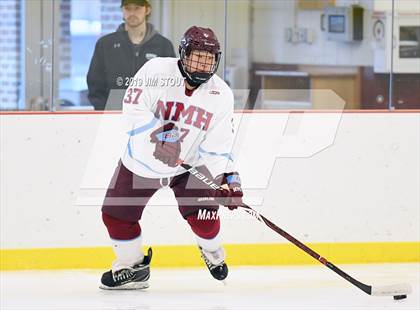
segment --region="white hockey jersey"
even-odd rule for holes
[[[161,178],[174,176],[186,172],[182,167],[170,167],[153,157],[155,144],[150,141],[150,134],[165,123],[172,122],[177,126],[181,139],[181,149],[180,158],[190,165],[195,166],[205,165],[215,177],[222,173],[234,171],[232,151],[234,133],[233,126],[233,109],[234,101],[232,91],[222,79],[215,75],[206,83],[202,84],[191,94],[186,94],[185,90],[184,79],[178,67],[178,58],[154,58],[149,61],[137,72],[125,94],[123,101],[123,114],[127,127],[127,144],[121,159],[126,168],[140,176],[150,178]]]

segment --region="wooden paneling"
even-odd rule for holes
[[[254,83],[251,86],[252,94],[256,94],[259,89],[270,89],[274,90],[279,89],[310,90],[310,95],[306,92],[300,92],[304,97],[299,97],[299,92],[282,92],[281,94],[288,94],[295,97],[291,98],[271,98],[269,92],[265,99],[311,101],[312,109],[349,109],[361,109],[361,89],[362,73],[359,67],[352,66],[298,65],[266,64],[256,63],[253,66],[254,70],[269,70],[290,71],[304,72],[309,76],[305,77],[286,77],[282,78],[276,77],[266,77],[263,84],[260,76],[256,76],[254,71],[253,78]],[[252,107],[257,95],[249,98],[253,100],[250,105]]]
[[[360,109],[360,83],[358,75],[346,75],[336,76],[333,75],[329,76],[311,76],[311,88],[313,89],[324,90],[322,91],[312,91],[312,101],[313,109],[343,109],[343,103],[345,109]],[[336,95],[338,95],[338,99]]]
[[[362,67],[362,109],[388,109],[389,99],[389,82],[390,74],[375,74],[372,67]],[[393,104],[396,109],[420,109],[420,74],[393,74]]]
[[[325,91],[312,91],[312,101],[313,109],[342,109],[344,104],[344,109],[359,109],[361,105],[361,73],[358,67],[350,66],[307,66],[303,65],[298,68],[303,71],[308,72],[311,78],[311,89],[323,90]]]
[[[264,99],[268,100],[289,101],[308,102],[309,105],[310,97],[310,80],[309,76],[299,77],[291,77],[267,76],[263,78],[262,89],[271,90],[264,93]]]
[[[270,89],[309,89],[332,90],[346,102],[345,109],[388,109],[389,93],[389,74],[375,74],[372,67],[336,66],[308,65],[289,65],[266,63],[254,63],[250,72],[251,80],[251,91],[249,99],[249,106],[252,108],[257,97],[258,92],[261,88]],[[393,86],[394,94],[393,100],[395,109],[420,109],[420,74],[394,74]],[[309,74],[309,79],[301,78],[281,79],[277,78],[271,79],[267,79],[264,86],[262,85],[261,76],[255,75],[255,70],[269,70],[300,71]],[[311,100],[313,109],[339,109],[342,105],[327,92],[316,92],[312,91]]]
[[[298,8],[301,10],[321,10],[326,6],[334,6],[335,4],[335,0],[298,0]]]

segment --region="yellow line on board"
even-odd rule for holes
[[[61,248],[15,249],[0,249],[0,270],[57,269],[93,269],[97,268],[108,269],[115,257],[110,247],[96,247],[94,248]],[[333,263],[353,263],[420,262],[420,242],[385,242],[381,243],[320,243],[308,244],[308,246]],[[292,244],[280,243],[282,244],[237,244],[225,245],[227,256],[226,263],[231,266],[250,265],[277,265],[314,264],[319,263]],[[197,247],[192,245],[178,245],[176,246],[153,246],[153,253],[152,267],[194,267],[203,265]]]

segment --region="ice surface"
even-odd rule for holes
[[[420,309],[419,294],[420,264],[370,264],[368,265],[342,265],[341,268],[357,279],[369,285],[384,285],[403,282],[411,283],[414,292],[404,300],[396,301],[391,297],[379,297],[367,295],[322,265],[275,267],[231,267],[226,285],[213,279],[205,267],[198,269],[157,269],[152,266],[151,287],[143,291],[102,291],[97,286],[103,270],[1,272],[1,309],[102,309],[106,310],[165,309],[211,309],[215,310],[230,309],[385,309]]]

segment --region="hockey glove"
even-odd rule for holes
[[[155,150],[153,155],[156,159],[161,161],[171,167],[176,167],[178,164],[178,160],[180,155],[181,147],[180,139],[178,129],[173,123],[168,123],[152,132],[150,136],[151,138],[151,142],[156,144]]]
[[[210,172],[206,166],[202,165],[188,170],[192,176],[191,186],[198,189],[200,193],[200,199],[205,198],[210,198],[220,205],[226,206],[231,210],[235,209],[243,204],[242,199],[243,194],[240,185],[240,180],[237,172],[220,174],[217,178],[213,179]]]
[[[241,181],[238,172],[232,172],[230,173],[225,173],[217,177],[216,180],[223,187],[227,186],[229,190],[222,191],[223,199],[221,204],[227,207],[231,210],[233,210],[237,208],[243,204],[242,198],[243,196],[243,192],[241,188]]]

